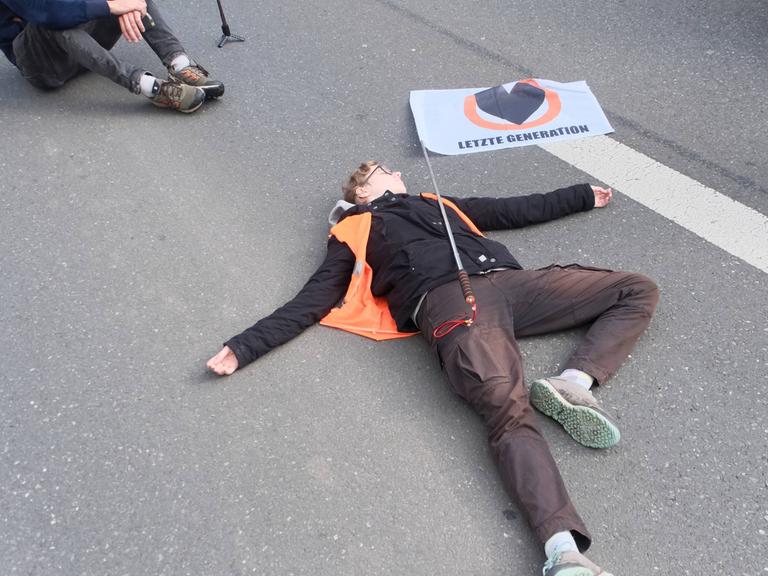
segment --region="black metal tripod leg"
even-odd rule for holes
[[[222,23],[222,32],[223,34],[219,41],[218,46],[220,48],[224,46],[228,42],[244,42],[245,38],[231,33],[228,23],[224,14],[223,8],[220,0],[217,0],[217,3]]]
[[[221,38],[218,44],[219,48],[223,47],[227,42],[245,42],[245,38],[237,35],[231,34],[228,35],[224,34]]]

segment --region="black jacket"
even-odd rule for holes
[[[419,196],[397,195],[388,192],[370,204],[349,209],[341,218],[368,211],[373,215],[366,258],[374,273],[372,290],[375,295],[386,297],[392,315],[401,331],[415,331],[416,327],[410,318],[420,298],[425,292],[456,278],[456,265],[436,201]],[[342,298],[346,291],[354,264],[354,255],[346,245],[330,237],[326,258],[299,293],[289,302],[245,331],[225,342],[235,352],[240,368],[295,336],[324,317]],[[450,198],[482,231],[518,228],[555,219],[594,207],[594,194],[588,184],[580,184],[548,193],[506,198]],[[470,276],[497,268],[522,268],[505,246],[493,240],[475,235],[453,210],[446,208],[464,268]]]

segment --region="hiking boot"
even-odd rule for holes
[[[219,81],[211,79],[209,73],[199,64],[194,63],[177,71],[173,70],[173,68],[169,68],[169,77],[183,84],[200,88],[204,91],[207,99],[217,98],[223,95],[225,89],[223,83]]]
[[[182,84],[174,80],[161,81],[156,79],[150,99],[155,106],[166,108],[172,108],[184,113],[192,113],[200,107],[205,99],[205,94],[202,89]]]
[[[534,381],[531,385],[529,393],[531,404],[540,411],[560,423],[575,440],[585,446],[593,448],[607,448],[616,444],[620,438],[620,433],[612,418],[602,410],[590,391],[575,383],[559,377],[551,377]]]
[[[543,576],[614,576],[603,570],[580,553],[572,551],[557,552],[544,564],[542,572]]]

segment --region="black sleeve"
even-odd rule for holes
[[[293,338],[325,316],[344,296],[354,265],[355,258],[348,246],[331,237],[328,243],[326,258],[300,291],[293,299],[243,332],[227,341],[225,345],[232,349],[238,361],[239,368],[244,367],[269,351]]]
[[[517,228],[549,221],[577,212],[591,210],[594,206],[594,194],[589,184],[579,184],[542,194],[534,194],[523,196],[503,198],[450,198],[481,230],[496,230]]]

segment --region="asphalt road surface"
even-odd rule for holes
[[[189,117],[159,109],[102,78],[86,74],[57,92],[41,93],[26,84],[8,62],[0,62],[0,351],[0,566],[7,575],[518,575],[539,573],[544,554],[498,480],[480,420],[449,390],[425,343],[417,338],[380,344],[318,326],[223,381],[206,373],[204,363],[223,342],[290,298],[324,257],[328,212],[339,195],[341,181],[362,159],[377,158],[400,170],[413,194],[431,188],[407,101],[412,89],[484,87],[529,77],[588,82],[616,130],[610,137],[758,212],[768,216],[766,4],[757,0],[738,2],[461,2],[376,0],[307,2],[225,0],[231,30],[248,41],[217,49],[220,25],[214,0],[166,0],[161,7],[191,53],[226,84],[227,94]],[[619,186],[610,207],[524,230],[494,234],[528,267],[571,262],[642,272],[656,279],[663,295],[656,317],[623,370],[595,395],[620,422],[622,443],[604,452],[582,448],[544,417],[539,420],[575,502],[596,539],[589,556],[618,576],[721,574],[768,575],[768,304],[765,272],[623,194]],[[442,192],[449,195],[517,195],[595,179],[537,146],[432,160]],[[528,378],[555,373],[581,333],[576,331],[522,341]],[[163,72],[149,48],[121,42],[115,54]]]

